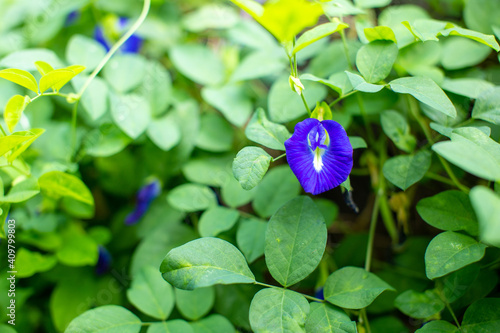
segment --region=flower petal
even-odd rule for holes
[[[336,187],[346,180],[352,169],[353,163],[353,150],[349,140],[345,131],[340,124],[332,120],[325,120],[321,122],[313,118],[309,118],[301,122],[296,125],[294,134],[285,143],[286,153],[287,159],[292,170],[306,192],[316,195]],[[309,145],[308,136],[310,132],[322,127],[328,132],[329,143],[326,149],[316,150],[313,151]]]

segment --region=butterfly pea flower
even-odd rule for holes
[[[112,257],[110,253],[104,246],[100,245],[98,247],[98,261],[96,265],[95,270],[96,274],[101,275],[105,273],[109,270],[112,261]]]
[[[129,21],[129,19],[122,17],[109,17],[104,20],[104,26],[97,25],[94,31],[94,39],[105,47],[106,51],[109,51],[115,42],[126,32]],[[120,51],[124,53],[138,53],[141,48],[143,43],[143,39],[135,34],[131,35],[125,43],[121,46]]]
[[[65,22],[65,26],[67,27],[71,26],[76,23],[79,19],[81,15],[79,11],[77,10],[70,12],[67,16]]]
[[[294,134],[285,142],[286,156],[291,169],[306,192],[315,195],[325,192],[338,186],[347,179],[352,169],[353,163],[353,149],[346,133],[342,126],[338,123],[332,120],[320,120],[313,118],[308,118],[298,123],[295,127]]]
[[[145,185],[138,191],[136,199],[136,206],[134,210],[125,218],[125,225],[131,225],[136,224],[143,216],[147,211],[153,200],[158,197],[161,192],[161,183],[157,180],[153,180]]]

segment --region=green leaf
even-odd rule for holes
[[[202,96],[205,101],[222,113],[227,120],[234,125],[240,127],[246,123],[252,111],[252,103],[245,91],[244,86],[233,84],[231,85],[226,85],[222,87],[204,87],[201,91]]]
[[[424,221],[436,228],[448,231],[456,231],[463,230],[474,236],[478,235],[478,222],[475,215],[470,201],[468,195],[460,191],[453,190],[449,190],[437,194],[431,197],[421,199],[416,206],[417,211]]]
[[[205,316],[212,308],[214,304],[215,298],[215,292],[214,287],[207,287],[205,288],[197,288],[193,290],[189,290],[175,289],[176,304],[177,308],[182,315],[184,317],[190,320],[197,320]]]
[[[326,23],[317,26],[305,32],[298,38],[292,51],[292,55],[296,53],[311,44],[321,39],[334,33],[345,29],[349,27],[349,25],[339,21],[334,22]]]
[[[349,90],[352,90],[352,86],[349,79],[347,77],[347,73],[346,75],[343,71],[342,73],[338,73],[336,74],[343,75],[345,78],[344,82],[347,83],[343,85],[338,82],[334,80],[327,79],[323,79],[311,74],[307,73],[300,76],[300,80],[302,81],[306,80],[320,83],[330,88],[334,91],[341,96],[341,95],[346,93],[348,89]],[[345,88],[346,85],[348,85],[349,89]]]
[[[383,85],[379,85],[366,82],[364,78],[357,74],[346,71],[345,72],[350,81],[353,88],[353,90],[357,90],[363,92],[370,93],[374,93],[378,92],[384,88],[384,86]]]
[[[305,323],[306,332],[325,333],[335,332],[342,333],[356,333],[357,331],[355,322],[350,320],[349,316],[341,309],[326,303],[320,303],[314,302],[310,304],[310,312]]]
[[[462,330],[466,333],[482,333],[493,332],[497,330],[500,324],[500,298],[484,298],[486,299],[481,299],[472,304],[465,312],[462,323]]]
[[[31,97],[27,96],[16,95],[10,98],[5,107],[4,112],[4,120],[7,125],[10,132],[12,132],[17,124],[21,118],[21,116],[26,107],[30,102],[30,98]]]
[[[274,123],[268,120],[264,110],[259,108],[254,114],[246,128],[245,133],[248,139],[272,149],[285,151],[284,142],[291,136],[287,128],[283,125]]]
[[[480,265],[476,263],[464,267],[443,277],[442,280],[442,293],[446,300],[450,303],[454,302],[464,296],[467,292],[471,286],[476,280],[480,272]]]
[[[194,332],[189,323],[183,320],[179,319],[170,320],[165,322],[157,322],[150,325],[146,333],[194,333]]]
[[[500,197],[494,192],[488,188],[483,186],[475,186],[470,192],[470,199],[478,218],[479,224],[479,235],[482,242],[493,245],[500,248]]]
[[[415,331],[415,333],[457,333],[458,331],[457,327],[450,323],[446,321],[442,320],[435,320],[426,324],[421,328]]]
[[[49,271],[51,269],[57,264],[57,258],[52,255],[42,255],[41,253],[29,251],[28,249],[21,247],[17,252],[15,262],[17,272],[16,277],[19,278],[25,278],[30,277],[37,273]]]
[[[94,205],[94,199],[90,191],[84,183],[78,178],[72,175],[58,171],[52,171],[42,175],[39,179],[39,183],[41,190],[45,192],[48,195],[55,198],[66,197],[70,197],[86,204]]]
[[[29,148],[29,146],[45,132],[45,129],[37,129],[35,128],[28,131],[16,132],[5,138],[10,138],[14,136],[23,136],[27,138],[27,140],[21,143],[15,147],[7,157],[7,162],[11,163],[25,151]],[[6,146],[9,147],[12,142],[8,139],[4,140],[7,141]],[[3,145],[2,139],[0,137],[0,141]],[[14,142],[17,140],[13,140]],[[2,155],[0,152],[0,156]]]
[[[416,144],[416,140],[414,136],[410,134],[410,128],[406,119],[403,115],[396,111],[390,110],[386,110],[381,113],[380,119],[382,128],[384,132],[394,143],[398,148],[408,153],[410,153],[414,151]]]
[[[440,31],[439,35],[446,36],[444,37],[451,36],[459,36],[467,38],[483,44],[488,46],[493,49],[497,52],[500,52],[500,47],[493,35],[486,35],[482,33],[475,31],[454,26],[441,31]]]
[[[188,78],[197,83],[204,85],[217,85],[223,82],[225,73],[224,65],[218,56],[209,48],[200,44],[181,44],[173,47],[170,51],[170,58],[177,70]]]
[[[390,158],[384,163],[383,170],[384,176],[393,184],[405,191],[408,188],[423,178],[431,164],[431,153],[425,149],[413,155],[402,155]]]
[[[74,34],[70,39],[67,45],[66,50],[66,58],[69,63],[80,64],[86,67],[86,71],[93,71],[104,57],[106,54],[106,50],[102,44],[91,38],[78,34]]]
[[[297,118],[307,113],[301,98],[298,94],[291,90],[288,77],[281,77],[272,84],[268,97],[268,109],[270,120],[275,122],[282,123],[288,122]],[[327,91],[325,87],[318,83],[305,81],[307,82],[302,82],[305,88],[303,93],[310,109],[314,108],[317,102],[321,102],[326,97]]]
[[[191,182],[216,187],[220,187],[226,184],[231,179],[235,180],[231,173],[232,156],[229,155],[219,157],[212,156],[200,158],[194,158],[190,160],[182,167],[182,171],[185,177]]]
[[[475,102],[472,116],[479,119],[478,114],[487,113],[495,113],[495,111],[490,110],[490,108],[494,109],[496,103],[491,103],[490,98],[496,96],[495,94],[487,93],[485,93],[496,86],[492,83],[483,79],[471,78],[459,78],[455,79],[445,78],[441,85],[444,90],[473,99],[479,99]],[[480,98],[482,94],[484,98]]]
[[[497,17],[499,17],[500,13],[500,5],[497,1],[491,0],[477,0],[475,1],[466,1],[463,14],[465,22],[468,28],[489,34],[493,32],[492,28],[495,24],[498,25]]]
[[[13,185],[7,195],[0,196],[0,202],[5,203],[18,203],[26,201],[36,195],[40,192],[40,188],[37,179],[33,177],[31,177],[24,180]]]
[[[353,149],[366,148],[367,148],[367,144],[365,140],[361,137],[355,136],[349,136],[349,140]]]
[[[63,67],[64,65],[54,52],[54,51],[48,49],[38,48],[32,49],[25,49],[13,52],[1,59],[0,64],[1,67],[12,68],[18,68],[27,71],[36,71],[35,61],[43,61],[50,64],[55,67]]]
[[[342,308],[353,309],[359,309],[364,308],[371,304],[381,293],[387,290],[394,290],[391,286],[372,273],[358,267],[345,267],[336,271],[329,276],[324,287],[324,296],[327,301]]]
[[[181,138],[181,131],[177,123],[174,113],[169,112],[164,116],[160,118],[154,119],[151,121],[147,129],[147,135],[156,145],[158,147],[164,151],[168,151],[174,147],[180,142]]]
[[[234,333],[235,329],[231,322],[225,317],[221,315],[217,314],[213,314],[205,318],[196,322],[191,322],[190,325],[194,333]]]
[[[396,93],[410,94],[421,102],[430,106],[448,116],[455,118],[457,114],[454,106],[448,97],[434,81],[425,77],[406,77],[402,78],[396,79],[389,83],[393,91],[398,92]]]
[[[201,127],[196,140],[196,147],[212,152],[222,152],[229,151],[232,147],[234,132],[230,124],[222,117],[216,114],[203,114],[201,120]]]
[[[426,251],[425,256],[426,275],[431,280],[448,274],[474,262],[478,261],[484,256],[486,245],[479,243],[471,237],[451,231],[447,231],[436,235],[429,244]]]
[[[398,47],[393,41],[377,40],[365,45],[358,51],[356,58],[356,66],[368,83],[376,83],[384,79],[388,76],[397,57],[398,53]]]
[[[391,42],[397,43],[396,37],[393,31],[390,27],[384,26],[375,26],[377,27],[369,28],[365,28],[364,30],[364,34],[366,38],[369,42],[380,40],[393,41]]]
[[[222,232],[229,230],[235,225],[238,220],[239,216],[239,212],[237,210],[231,209],[219,206],[215,206],[206,210],[201,216],[199,223],[199,232],[202,237],[216,236]]]
[[[167,197],[169,204],[176,209],[187,212],[193,212],[207,209],[212,206],[216,205],[216,197],[214,192],[209,187],[197,184],[191,184],[187,183],[176,187],[170,191]]]
[[[147,72],[147,63],[144,57],[136,54],[126,53],[128,54],[119,54],[112,57],[103,70],[103,75],[108,84],[118,93],[121,94],[127,93],[137,87],[143,82]]]
[[[354,0],[355,5],[360,8],[375,8],[384,7],[390,4],[392,0]]]
[[[394,302],[395,306],[403,313],[413,318],[422,319],[428,318],[440,312],[444,309],[445,305],[434,290],[427,290],[422,293],[411,290],[407,290],[399,295]]]
[[[323,216],[310,197],[301,196],[290,201],[285,204],[272,216],[269,222],[266,233],[266,244],[265,251],[266,263],[270,273],[277,281],[285,287],[288,287],[302,280],[314,271],[321,259],[325,250],[327,235],[326,225]]]
[[[270,155],[261,148],[257,147],[245,147],[239,152],[234,160],[232,168],[234,176],[238,181],[243,189],[250,190],[259,184],[266,172],[272,159]]]
[[[486,85],[480,94],[479,91],[474,98],[477,98],[474,104],[472,112],[472,118],[484,120],[500,126],[500,87],[496,87],[492,89],[486,90]],[[479,89],[480,85],[476,85],[474,89]]]
[[[24,70],[12,68],[13,69],[5,69],[0,71],[0,77],[17,84],[22,86],[38,94],[38,85],[36,80],[31,73]]]
[[[251,263],[260,257],[264,254],[266,244],[265,239],[267,226],[268,224],[264,221],[253,218],[249,219],[244,219],[241,221],[237,231],[236,238],[238,247],[242,251],[246,258],[249,264]]]
[[[441,65],[447,70],[456,70],[476,66],[483,62],[491,52],[491,49],[474,41],[457,37],[449,37],[444,41],[441,53]]]
[[[239,21],[239,14],[232,8],[215,4],[207,4],[189,13],[185,14],[182,20],[183,26],[189,31],[197,33],[201,33],[205,30],[212,29],[227,29],[236,25]]]
[[[62,246],[57,250],[56,254],[59,261],[61,263],[68,266],[80,266],[93,265],[97,264],[98,258],[98,245],[92,238],[85,234],[80,230],[73,228],[69,228],[63,232]]]
[[[128,310],[120,306],[114,305],[106,305],[87,311],[73,320],[65,331],[67,333],[98,332],[110,332],[133,333],[139,333],[141,329],[142,323],[140,319]]]
[[[221,190],[221,194],[223,202],[229,207],[236,208],[244,205],[252,201],[255,197],[257,188],[255,188],[248,190],[243,189],[239,182],[235,179],[232,172],[228,174],[228,178],[226,182],[222,185]]]
[[[137,139],[148,127],[151,121],[152,116],[150,106],[146,99],[142,96],[136,94],[120,95],[113,94],[111,97],[111,116],[113,117],[114,123],[132,139]]]
[[[47,89],[53,88],[57,92],[74,77],[84,70],[85,68],[84,66],[75,65],[64,68],[53,70],[46,74],[41,77],[40,82],[40,93],[44,93]]]
[[[310,310],[310,306],[305,297],[291,290],[272,288],[265,288],[258,292],[254,297],[251,304],[249,316],[252,330],[256,332],[267,332],[271,333],[286,332],[305,332],[304,328],[307,316]]]
[[[12,133],[11,135],[7,136],[0,137],[0,156],[4,155],[15,148],[23,144],[29,143],[30,144],[45,130],[33,129],[30,131],[24,131]],[[34,131],[41,131],[41,133],[37,135]]]
[[[127,291],[127,298],[134,306],[142,312],[156,319],[166,320],[169,316],[174,306],[174,296],[172,288],[162,277],[157,268],[150,266],[146,266],[134,275],[131,286]]]
[[[36,61],[35,64],[36,67],[42,76],[48,73],[49,72],[54,70],[54,68],[49,64],[43,61]]]
[[[95,77],[91,82],[87,89],[81,98],[81,102],[85,110],[92,120],[96,120],[100,118],[108,111],[109,107],[109,87],[105,80],[99,77]],[[84,83],[88,78],[88,76],[81,75],[77,76],[71,81],[73,86],[77,91],[81,89]]]
[[[256,282],[254,276],[250,270],[243,255],[231,244],[223,240],[216,238],[207,237],[195,240],[185,244],[170,251],[166,256],[161,265],[160,270],[167,281],[177,288],[191,290],[216,284],[252,283]]]
[[[255,211],[262,217],[268,217],[274,214],[279,208],[290,200],[298,196],[301,190],[300,184],[288,165],[283,165],[271,169],[259,185],[257,189],[256,197],[252,204]]]
[[[497,167],[500,163],[500,145],[480,130],[472,127],[461,129],[462,133],[453,132],[451,136],[451,141],[440,142],[433,145],[432,149],[450,162],[456,165],[466,171],[478,177],[494,181],[500,180],[500,168]]]

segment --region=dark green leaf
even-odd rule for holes
[[[250,190],[259,184],[267,171],[272,158],[270,155],[261,148],[257,147],[244,147],[237,155],[233,163],[233,172],[235,177],[238,181],[243,189]]]
[[[422,293],[417,292],[413,290],[407,290],[399,295],[395,300],[394,304],[400,311],[413,318],[422,319],[430,317],[444,309],[445,305],[434,290],[427,290]]]
[[[368,83],[376,83],[384,79],[388,76],[397,57],[398,53],[398,48],[394,42],[385,40],[376,40],[362,47],[358,52],[356,58],[356,66]]]
[[[263,145],[269,148],[277,150],[285,150],[284,142],[291,136],[287,128],[283,125],[274,123],[268,120],[263,109],[258,109],[253,116],[246,128],[245,133],[248,139]]]
[[[414,155],[402,155],[391,158],[386,161],[383,167],[383,175],[392,183],[403,190],[405,190],[422,179],[429,168],[431,163],[431,154],[428,150],[423,150]]]
[[[310,312],[305,323],[306,332],[325,333],[335,332],[340,333],[356,333],[357,331],[355,322],[350,320],[349,316],[341,309],[326,303],[320,303],[314,302],[310,304]]]

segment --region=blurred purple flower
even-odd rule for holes
[[[107,33],[107,32],[103,27],[99,25],[95,27],[94,34],[94,39],[105,47],[106,51],[110,50],[115,41],[110,40],[110,38],[106,35],[114,35],[121,36],[126,32],[126,28],[129,21],[127,18],[121,17],[116,20],[116,22],[109,28],[113,31]],[[120,51],[124,53],[138,53],[141,48],[143,43],[143,39],[134,34],[121,46]]]
[[[324,288],[322,287],[318,289],[315,292],[315,297],[319,299],[324,300]]]
[[[155,198],[158,197],[161,192],[161,185],[159,181],[155,179],[142,187],[137,193],[136,202],[136,206],[134,210],[125,218],[125,225],[131,225],[135,224],[139,221],[149,208],[150,205]]]
[[[65,25],[66,27],[70,26],[74,24],[79,20],[80,16],[80,11],[76,10],[69,13],[66,18]]]
[[[314,118],[310,118],[304,120],[296,125],[294,134],[285,143],[286,153],[287,159],[291,169],[306,192],[316,195],[336,187],[346,180],[352,169],[353,163],[353,149],[346,133],[342,126],[338,123],[332,120],[325,120],[321,121]]]
[[[96,274],[101,275],[105,273],[109,270],[112,261],[112,257],[108,250],[103,246],[99,244],[98,250],[99,258],[98,256],[98,261],[95,268]]]

